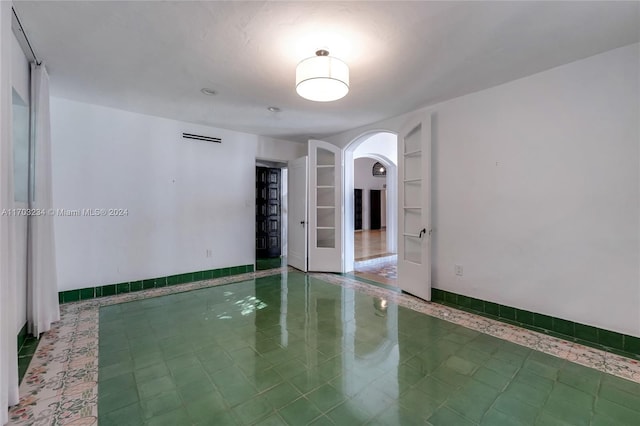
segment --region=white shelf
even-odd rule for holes
[[[317,209],[335,209],[335,206],[316,206]]]
[[[405,157],[416,156],[421,155],[422,151],[423,150],[415,150],[417,151],[412,151],[405,153],[404,154]]]
[[[321,230],[335,230],[335,227],[323,227],[317,226],[316,229]]]
[[[402,208],[407,209],[413,210],[422,209],[422,207],[416,206],[405,206]]]
[[[406,179],[405,178],[404,183],[408,183],[421,182],[422,180],[422,178],[419,178],[415,179]]]
[[[319,189],[333,189],[336,187],[333,185],[317,185],[316,187]]]
[[[320,168],[333,168],[336,166],[332,165],[318,165],[315,167]]]

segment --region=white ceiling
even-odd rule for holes
[[[49,68],[52,95],[159,116],[304,142],[309,136],[322,137],[496,85],[640,40],[640,2],[388,2],[370,1],[336,2],[316,1],[294,2],[99,2],[18,1],[14,4],[35,50]],[[348,63],[351,70],[351,91],[344,99],[329,103],[316,103],[299,98],[294,87],[296,63],[322,46]],[[204,86],[217,90],[218,96],[205,96],[199,92]],[[271,104],[283,110],[275,114],[266,110]]]

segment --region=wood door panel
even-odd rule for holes
[[[281,170],[276,168],[256,167],[256,258],[266,258],[279,257],[281,254],[281,243],[280,232],[281,210],[280,187]]]
[[[354,189],[354,230],[362,230],[362,216],[363,200],[363,196],[362,189]]]
[[[370,230],[377,230],[381,229],[381,190],[370,190],[370,201],[369,205],[370,217]]]

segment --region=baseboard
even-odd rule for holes
[[[19,332],[17,336],[17,346],[18,352],[25,342],[27,337],[27,322],[25,322],[23,326]]]
[[[640,338],[574,322],[546,315],[519,309],[438,289],[432,287],[432,301],[512,324],[567,340],[572,341],[635,359],[640,359]]]
[[[29,365],[37,349],[39,342],[40,341],[28,333],[28,325],[25,321],[24,325],[18,333],[17,339],[18,377],[19,383],[21,383],[25,375]]]
[[[65,291],[59,292],[59,303],[66,303],[138,291],[199,281],[240,274],[250,272],[254,272],[254,264],[200,271],[147,279],[106,285]]]

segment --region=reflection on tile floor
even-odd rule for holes
[[[287,257],[277,257],[275,258],[266,258],[256,259],[256,269],[257,271],[273,269],[279,268],[287,266]]]
[[[94,424],[99,416],[100,424],[185,424],[375,424],[386,425],[411,424],[454,425],[481,424],[640,424],[640,366],[635,361],[456,310],[333,274],[304,274],[282,270],[268,271],[64,305],[61,320],[43,339],[21,387],[21,404],[10,411],[12,424]],[[218,286],[242,279],[238,284]]]

